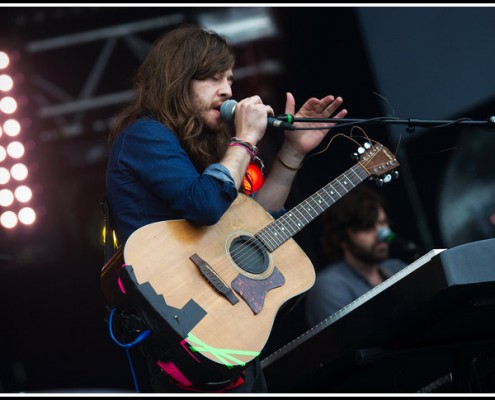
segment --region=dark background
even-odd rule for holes
[[[272,30],[244,29],[234,43],[238,58],[233,98],[240,99],[257,93],[280,114],[284,111],[285,91],[292,91],[299,106],[310,96],[342,95],[350,118],[365,119],[380,116],[434,120],[450,120],[463,117],[484,121],[495,113],[494,8],[411,7],[385,8],[283,6],[279,7],[87,7],[1,7],[0,12],[0,49],[17,52],[11,67],[24,77],[14,89],[22,100],[17,114],[23,121],[23,137],[29,145],[30,182],[35,186],[33,205],[39,214],[35,226],[10,231],[0,230],[0,392],[120,392],[135,390],[125,352],[111,341],[104,319],[105,311],[99,285],[99,272],[104,260],[101,233],[103,216],[100,204],[104,191],[107,150],[105,138],[112,116],[129,96],[130,81],[149,45],[158,35],[182,23],[237,22],[252,15],[272,20]],[[400,178],[378,189],[386,198],[395,230],[426,249],[446,248],[494,236],[495,216],[493,166],[494,132],[473,127],[417,128],[411,133],[402,126],[362,124],[368,136],[390,148],[400,162]],[[299,173],[287,205],[294,206],[354,165],[351,155],[356,149],[350,141],[338,137],[324,154],[308,159]],[[321,228],[319,218],[294,237],[319,269],[325,264],[319,240]],[[281,141],[282,133],[271,129],[259,147],[268,169]],[[297,333],[278,328],[277,321],[269,351]],[[141,365],[135,358],[140,385],[145,391],[146,383],[140,379]]]

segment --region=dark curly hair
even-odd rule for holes
[[[386,207],[384,199],[376,192],[369,187],[364,185],[360,185],[345,195],[327,210],[322,214],[323,226],[323,231],[321,239],[323,250],[330,262],[337,261],[343,257],[343,252],[340,243],[349,241],[347,230],[357,231],[370,229],[374,227],[377,220],[380,208],[385,209]]]

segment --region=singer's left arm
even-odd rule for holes
[[[305,155],[318,146],[327,134],[329,130],[330,123],[312,122],[310,123],[294,123],[298,127],[319,127],[323,129],[307,130],[288,130],[284,132],[284,141],[272,166],[263,186],[256,194],[255,199],[269,211],[275,212],[284,207],[298,169],[302,165]],[[343,103],[343,98],[328,95],[320,99],[314,97],[307,100],[295,114],[295,98],[289,91],[286,95],[286,102],[285,113],[293,115],[297,118],[343,118],[348,114],[346,109],[339,110]]]

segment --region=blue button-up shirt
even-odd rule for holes
[[[132,232],[147,224],[165,220],[184,219],[199,225],[211,225],[216,223],[236,198],[238,193],[233,179],[229,171],[221,164],[212,164],[202,173],[198,172],[173,132],[156,120],[145,118],[134,122],[118,135],[112,146],[107,171],[107,195],[117,231],[119,243],[124,243]]]

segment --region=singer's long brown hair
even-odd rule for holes
[[[212,163],[219,161],[226,151],[226,145],[230,135],[225,127],[218,135],[207,131],[204,125],[195,113],[191,89],[191,81],[205,79],[234,67],[235,60],[232,48],[223,36],[193,25],[185,25],[168,32],[157,39],[138,70],[133,82],[135,93],[130,103],[117,114],[116,121],[109,135],[109,144],[111,145],[119,133],[131,123],[146,113],[150,114],[156,119],[173,131],[199,171]]]

